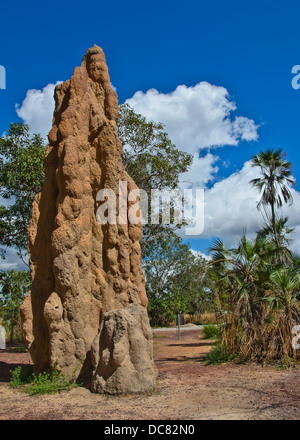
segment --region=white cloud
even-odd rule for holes
[[[214,180],[214,175],[218,172],[218,166],[213,166],[218,159],[219,158],[215,155],[208,153],[203,157],[199,157],[199,153],[194,154],[194,155],[192,164],[187,172],[180,175],[180,185],[181,189],[193,187],[203,188],[210,182]]]
[[[194,155],[194,160],[189,172],[181,176],[182,187],[205,187],[207,183],[213,181],[218,170],[214,164],[218,158],[210,153],[203,157],[199,157],[199,153],[205,148],[214,148],[229,145],[237,146],[240,141],[256,141],[258,137],[258,127],[253,120],[242,116],[232,117],[232,113],[237,109],[236,105],[230,98],[227,90],[223,87],[212,85],[206,82],[201,82],[193,87],[182,85],[178,86],[175,91],[169,94],[159,93],[156,89],[151,89],[144,93],[140,91],[136,92],[133,97],[125,101],[136,111],[150,120],[163,123],[166,131],[174,144],[180,149]]]
[[[250,162],[246,162],[241,170],[220,181],[215,183],[213,187],[205,191],[204,222],[204,228],[203,237],[210,238],[214,236],[222,237],[232,244],[237,236],[241,235],[245,228],[248,234],[253,235],[259,228],[262,222],[261,214],[256,208],[257,201],[259,200],[259,194],[249,183],[250,180],[257,176],[257,170],[251,167]]]
[[[228,92],[224,87],[212,85],[206,82],[201,82],[193,87],[182,85],[178,86],[175,91],[169,94],[159,93],[156,89],[151,89],[145,93],[137,91],[132,98],[125,101],[138,112],[150,119],[163,123],[168,134],[177,147],[192,154],[196,154],[199,150],[209,147],[220,147],[226,145],[238,145],[240,140],[252,141],[258,138],[257,131],[258,127],[253,120],[239,115],[233,119],[231,114],[237,109],[236,104],[230,100]],[[30,125],[32,132],[37,132],[45,136],[50,132],[54,107],[54,87],[62,81],[58,81],[54,84],[48,84],[41,90],[32,89],[28,90],[25,98],[21,105],[16,104],[16,112],[21,119]]]
[[[194,161],[188,173],[181,175],[180,180],[182,188],[199,187],[203,188],[214,181],[218,171],[216,164],[218,157],[210,152],[201,156],[201,150],[205,148],[229,145],[237,146],[241,140],[252,141],[258,139],[258,127],[253,120],[243,116],[232,117],[232,113],[237,109],[236,104],[230,100],[228,92],[225,88],[212,85],[206,82],[202,82],[193,87],[178,86],[175,91],[169,94],[164,94],[152,89],[145,93],[137,92],[132,98],[127,101],[135,110],[150,119],[162,122],[169,136],[178,148],[193,154]],[[257,169],[250,167],[250,162],[246,162],[241,170],[220,181],[216,182],[211,188],[205,190],[204,232],[198,238],[212,238],[216,236],[223,238],[228,246],[234,245],[236,238],[246,229],[248,235],[253,237],[263,221],[261,214],[255,207],[260,195],[249,184],[250,179],[257,177]],[[16,106],[17,114],[31,126],[33,132],[39,132],[46,136],[50,130],[54,105],[53,93],[55,85],[49,84],[42,90],[29,90],[21,106]],[[300,252],[300,233],[300,195],[297,191],[291,190],[295,201],[291,207],[285,206],[282,214],[289,216],[289,225],[295,228],[294,236],[295,240],[291,247],[295,251]],[[13,256],[10,264],[14,265],[16,261]],[[195,235],[184,238],[197,238]]]
[[[54,89],[57,84],[62,83],[59,81],[54,84],[48,84],[41,90],[32,89],[28,91],[24,100],[21,106],[17,103],[15,107],[17,114],[23,121],[29,125],[32,133],[39,133],[45,138],[48,134],[52,125],[52,119],[55,105],[54,98]]]
[[[228,91],[223,87],[212,85],[206,82],[201,82],[193,87],[182,85],[178,86],[175,91],[169,94],[159,93],[156,89],[151,89],[144,93],[140,91],[136,92],[134,96],[126,101],[132,107],[139,113],[152,120],[163,123],[170,138],[178,148],[193,154],[204,148],[211,147],[219,147],[227,145],[238,145],[240,140],[252,141],[258,139],[257,128],[253,120],[242,116],[231,118],[231,113],[237,109],[236,104],[229,99]]]
[[[290,250],[295,253],[298,254],[300,254],[300,225],[298,225],[294,227],[294,229],[293,233],[290,234],[289,238],[293,239],[292,240],[292,241],[289,245]],[[291,226],[290,224],[289,222],[289,226]]]
[[[152,89],[145,93],[139,91],[130,99],[126,101],[138,112],[150,119],[163,123],[169,136],[178,148],[193,154],[194,160],[189,172],[181,176],[182,187],[205,187],[208,182],[212,182],[218,169],[214,164],[218,158],[210,153],[199,158],[199,151],[204,148],[228,145],[238,145],[240,140],[257,140],[257,126],[252,119],[240,116],[234,118],[230,116],[236,109],[235,103],[229,99],[228,91],[223,87],[215,86],[205,82],[201,82],[193,87],[182,85],[178,86],[175,91],[169,94],[164,94]],[[46,137],[51,128],[54,105],[53,95],[55,86],[61,82],[59,81],[55,84],[48,84],[41,90],[29,90],[21,106],[17,104],[16,111],[19,117],[30,126],[32,132],[39,133]]]
[[[188,239],[202,238],[209,239],[216,237],[221,238],[227,246],[234,246],[237,240],[242,234],[244,230],[249,238],[254,237],[264,221],[261,213],[256,207],[261,195],[249,183],[250,180],[259,176],[258,169],[251,167],[250,161],[247,161],[241,170],[220,181],[216,182],[211,188],[205,190],[204,201],[204,231],[200,230],[200,235],[184,235],[184,228],[180,233],[181,237]],[[288,217],[288,227],[295,228],[290,237],[293,241],[290,247],[292,251],[300,253],[300,193],[292,188],[293,205],[284,205],[277,215]]]
[[[218,170],[216,164],[218,157],[210,152],[203,156],[200,151],[206,148],[222,147],[226,145],[238,146],[241,141],[256,141],[258,137],[258,127],[253,120],[243,116],[233,117],[233,112],[237,111],[237,106],[230,98],[228,92],[224,87],[219,87],[203,81],[193,87],[179,86],[171,94],[163,94],[152,88],[145,93],[140,91],[126,101],[137,112],[152,120],[162,122],[172,142],[180,149],[194,155],[194,161],[188,172],[180,176],[180,183],[182,188],[204,188],[215,180]],[[218,235],[233,244],[235,238],[242,233],[245,227],[249,233],[254,234],[261,222],[261,214],[256,210],[257,192],[248,184],[256,172],[247,161],[242,170],[216,183],[209,189],[205,189],[204,208],[204,229],[202,233],[202,224],[199,220],[199,238],[211,238]],[[188,235],[183,238],[197,238],[197,235]],[[184,228],[179,234],[182,236]]]
[[[257,170],[251,167],[250,162],[246,162],[241,170],[220,181],[216,182],[211,188],[205,189],[204,198],[204,230],[199,219],[199,213],[197,217],[198,223],[191,224],[195,229],[190,232],[194,235],[184,235],[185,227],[180,233],[181,237],[189,239],[203,238],[208,239],[215,237],[222,238],[228,246],[232,246],[235,242],[236,238],[242,234],[246,228],[247,235],[253,236],[260,226],[262,222],[261,214],[256,208],[257,201],[259,200],[259,193],[248,183],[252,178],[257,177]],[[194,211],[194,219],[196,214]]]
[[[4,197],[0,196],[0,206],[8,207],[9,206],[12,204],[14,199],[5,199]]]
[[[169,94],[160,93],[153,88],[144,93],[139,91],[130,99],[126,101],[137,112],[152,120],[162,122],[170,138],[178,148],[188,152],[194,156],[194,161],[188,172],[180,176],[181,188],[199,187],[204,189],[209,182],[213,182],[219,169],[216,165],[218,157],[211,152],[201,157],[201,149],[229,145],[238,146],[240,141],[254,141],[258,139],[258,127],[253,120],[243,116],[232,117],[232,113],[237,109],[236,104],[230,100],[228,92],[225,88],[212,85],[206,82],[202,82],[193,87],[178,86],[175,91]],[[245,229],[248,237],[254,237],[257,231],[263,223],[261,212],[257,210],[256,205],[260,197],[258,193],[248,182],[258,175],[258,170],[252,167],[249,161],[244,164],[241,170],[217,182],[211,187],[205,189],[204,206],[204,231],[199,221],[199,235],[183,235],[184,227],[179,234],[186,239],[221,237],[228,246],[233,246]],[[291,246],[292,250],[300,252],[300,221],[300,193],[292,189],[294,201],[292,206],[285,205],[281,214],[289,218],[289,226],[295,228],[293,235],[294,241]]]

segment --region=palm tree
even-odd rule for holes
[[[291,173],[292,167],[291,162],[285,160],[285,154],[282,149],[275,150],[273,149],[268,149],[268,150],[253,156],[251,160],[251,166],[260,168],[261,177],[253,179],[249,182],[261,193],[261,198],[257,205],[258,210],[262,205],[265,209],[269,205],[271,213],[267,216],[273,230],[274,240],[277,247],[280,245],[276,229],[276,224],[275,205],[278,209],[283,206],[283,202],[286,203],[292,204],[293,201],[290,189],[290,185],[296,185]]]
[[[271,240],[273,243],[277,243],[276,249],[276,253],[279,258],[279,261],[285,263],[292,263],[292,254],[288,247],[292,239],[287,236],[294,231],[294,228],[289,228],[287,225],[288,218],[281,217],[276,219],[274,226],[266,222],[258,232],[257,230],[257,237],[263,239]],[[274,231],[276,232],[274,235]]]
[[[225,310],[220,314],[225,318],[221,320],[221,336],[222,342],[226,347],[235,352],[239,352],[241,356],[249,356],[251,351],[257,349],[258,343],[253,344],[254,338],[257,339],[257,335],[261,333],[263,316],[263,304],[261,300],[264,295],[264,285],[269,280],[272,267],[272,256],[274,252],[274,245],[265,239],[257,238],[254,240],[249,240],[244,233],[238,241],[237,246],[231,249],[227,249],[222,240],[216,239],[212,244],[209,249],[212,256],[211,266],[213,271],[217,269],[218,275],[219,285],[221,289],[225,287],[224,304]]]
[[[211,271],[217,270],[217,279],[221,288],[225,287],[224,294],[220,301],[221,313],[219,313],[220,335],[222,345],[238,355],[240,360],[257,360],[261,362],[267,362],[288,356],[296,362],[297,354],[292,344],[293,326],[300,322],[300,256],[290,254],[290,265],[279,267],[274,264],[274,256],[278,251],[273,242],[262,235],[257,235],[255,240],[248,240],[244,233],[234,248],[228,250],[220,239],[215,240],[209,249],[212,254]]]
[[[297,359],[297,354],[295,349],[292,345],[293,325],[299,322],[300,314],[298,297],[299,299],[299,284],[300,286],[299,272],[295,272],[293,267],[281,267],[273,272],[270,278],[270,288],[268,296],[266,298],[272,305],[273,311],[276,311],[277,318],[277,322],[274,328],[280,336],[282,349],[284,354]],[[272,335],[275,341],[275,334]]]

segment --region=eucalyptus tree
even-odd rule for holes
[[[2,245],[2,256],[4,256],[6,247],[16,247],[20,257],[22,257],[27,248],[27,230],[31,215],[31,207],[34,196],[40,190],[44,180],[44,160],[46,148],[45,141],[39,134],[30,135],[30,127],[22,123],[12,123],[5,134],[0,139],[0,195],[6,201],[0,205],[0,245]],[[187,171],[192,161],[192,156],[177,149],[168,137],[162,124],[148,121],[142,116],[136,113],[126,104],[122,104],[120,108],[117,124],[117,131],[124,148],[123,161],[128,172],[135,181],[138,187],[150,193],[152,189],[175,189],[179,187],[179,174]],[[145,225],[143,238],[144,244],[174,232],[180,225],[175,226],[156,224],[158,225]]]
[[[147,193],[149,206],[151,203],[151,190],[179,190],[179,178],[181,173],[187,172],[193,160],[193,156],[185,152],[179,150],[172,142],[165,131],[163,124],[147,120],[144,116],[135,112],[129,105],[125,103],[119,106],[119,116],[117,122],[117,132],[123,146],[123,155],[122,159],[128,173],[133,179],[139,188],[143,190]],[[182,227],[185,223],[168,225],[160,223],[154,224],[149,221],[143,225],[143,235],[141,243],[142,253],[151,253],[151,246],[155,244],[156,240],[166,240],[173,235],[175,231]]]
[[[143,267],[146,279],[146,289],[149,302],[149,313],[151,325],[168,325],[174,319],[176,314],[181,312],[186,313],[195,312],[201,303],[209,301],[208,294],[204,287],[204,279],[206,271],[206,262],[202,256],[191,251],[189,244],[183,242],[176,234],[167,236],[164,240],[156,240],[151,247],[151,253],[144,256]]]
[[[7,132],[0,139],[0,194],[4,203],[0,205],[0,244],[2,246],[2,257],[5,257],[5,251],[7,247],[12,247],[17,249],[19,257],[23,259],[24,255],[27,250],[27,229],[31,216],[31,208],[32,202],[37,192],[39,191],[44,180],[44,158],[46,147],[43,138],[37,134],[31,135],[29,126],[21,123],[11,123]]]
[[[31,286],[31,281],[29,271],[23,270],[19,271],[12,270],[5,272],[0,272],[0,317],[5,327],[10,333],[9,341],[12,343],[14,339],[16,329],[20,323],[20,317],[19,310],[22,303]]]

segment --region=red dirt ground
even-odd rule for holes
[[[132,395],[114,397],[94,394],[81,387],[53,395],[29,396],[9,387],[10,370],[22,364],[31,364],[28,352],[15,352],[10,349],[0,350],[0,419],[5,420],[243,420],[300,419],[300,370],[296,369],[285,370],[272,367],[263,367],[255,365],[246,365],[228,364],[209,366],[199,362],[211,347],[211,342],[201,338],[200,330],[195,328],[181,332],[181,340],[177,339],[176,331],[154,332],[154,346],[155,362],[158,369],[158,391],[149,395]]]

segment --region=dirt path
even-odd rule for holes
[[[210,348],[210,342],[200,338],[200,333],[197,329],[182,332],[180,341],[175,332],[160,332],[154,334],[154,344],[155,360],[159,373],[158,381],[159,389],[157,393],[147,396],[136,396],[114,397],[93,394],[83,388],[77,388],[55,395],[48,395],[31,397],[9,388],[9,371],[18,365],[31,363],[28,353],[15,353],[0,350],[0,419],[58,420],[63,419],[134,420],[220,420],[300,419],[300,370],[281,370],[270,367],[264,368],[254,365],[236,365],[228,364],[216,366],[207,366],[199,361]]]

